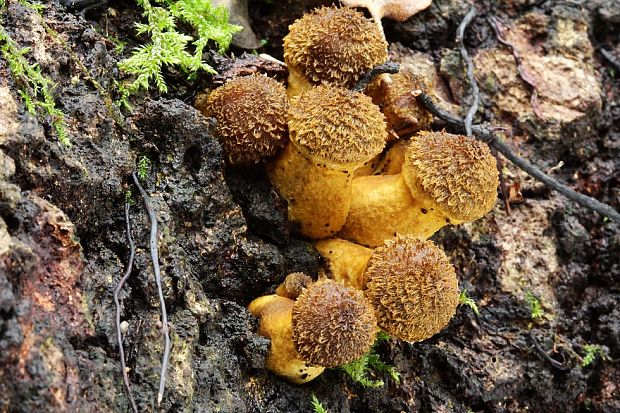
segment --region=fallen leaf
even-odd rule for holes
[[[431,5],[432,0],[341,0],[342,4],[349,7],[362,7],[367,8],[375,21],[379,25],[383,31],[381,24],[381,20],[383,17],[402,22],[421,11],[427,8]]]

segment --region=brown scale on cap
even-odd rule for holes
[[[295,272],[287,275],[284,282],[277,287],[276,292],[277,295],[291,299],[295,299],[301,294],[302,290],[312,283],[312,279],[307,275],[301,272]]]
[[[370,349],[374,341],[377,330],[376,319],[372,309],[361,291],[339,284],[331,280],[323,280],[311,285],[297,299],[292,311],[293,339],[297,350],[303,359],[311,364],[326,367],[333,367],[351,362],[361,357]]]
[[[230,164],[252,164],[274,155],[286,142],[288,128],[287,123],[288,100],[284,86],[269,77],[262,75],[252,75],[234,79],[216,89],[209,95],[205,105],[204,100],[196,103],[197,108],[206,116],[214,117],[217,121],[216,133]]]
[[[455,271],[444,252],[430,241],[422,241],[412,236],[403,236],[399,235],[374,251],[364,275],[366,281],[365,294],[375,309],[379,327],[394,336],[410,342],[420,341],[431,337],[445,327],[455,312],[458,302],[459,290]]]
[[[375,66],[387,61],[387,43],[378,27],[360,13],[350,8],[322,7],[304,15],[289,27],[289,33],[284,39],[284,59],[290,71],[289,88],[295,89],[293,96],[315,84],[328,83],[348,88],[353,87],[362,76]]]
[[[421,132],[410,144],[406,153],[403,170],[411,172],[404,174],[405,180],[411,188],[419,184],[451,219],[463,221],[470,221],[480,218],[493,207],[497,197],[498,175],[496,162],[487,145],[472,138],[456,135],[451,135],[444,132]]]
[[[412,92],[416,90],[422,90],[428,93],[433,94],[431,86],[420,76],[407,72],[402,71],[394,75],[384,74],[379,76],[372,82],[368,86],[365,91],[366,94],[372,97],[374,103],[379,106],[386,117],[388,127],[400,135],[409,135],[418,131],[430,129],[431,124],[433,119],[431,114],[418,104],[414,95]]]
[[[292,103],[289,114],[289,128],[291,132],[291,141],[306,155],[318,163],[327,162],[344,165],[351,164],[362,164],[383,150],[386,135],[385,126],[385,118],[377,106],[373,104],[371,99],[363,94],[345,89],[331,86],[318,86],[303,93]]]

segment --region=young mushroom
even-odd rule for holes
[[[492,208],[497,197],[498,173],[495,160],[487,145],[472,138],[439,132],[420,132],[406,147],[401,173],[393,175],[356,176],[352,184],[352,200],[346,223],[338,236],[368,246],[377,246],[397,233],[414,235],[425,240],[443,226],[477,220]]]
[[[386,117],[388,128],[394,131],[397,136],[410,135],[421,130],[426,130],[430,128],[433,119],[431,114],[418,104],[412,91],[421,90],[433,95],[432,88],[422,77],[409,72],[402,71],[396,74],[383,74],[375,78],[366,88],[364,93],[370,96],[375,104],[379,106]]]
[[[374,342],[377,331],[377,321],[372,308],[362,292],[353,288],[344,286],[332,280],[322,280],[308,287],[296,300],[292,315],[293,333],[293,339],[297,350],[304,360],[308,361],[312,365],[328,367],[333,367],[351,362],[360,358],[369,350]]]
[[[295,96],[313,86],[326,83],[346,88],[350,88],[373,67],[387,61],[387,43],[376,26],[359,12],[349,8],[322,7],[304,15],[290,26],[288,35],[284,39],[284,58],[289,70],[289,81],[288,90],[289,96]]]
[[[217,122],[216,129],[216,134],[230,164],[253,164],[275,155],[277,151],[285,145],[287,136],[287,122],[288,100],[284,86],[275,80],[263,75],[256,74],[248,76],[236,78],[211,92],[206,99],[196,100],[196,107],[206,116],[215,118]]]
[[[318,86],[303,93],[292,101],[289,113],[289,126],[290,142],[272,164],[267,165],[268,176],[278,191],[288,202],[289,220],[298,225],[299,232],[306,237],[318,239],[334,235],[345,223],[351,201],[351,182],[354,171],[382,151],[385,143],[386,127],[383,116],[377,106],[372,103],[369,97],[360,93],[330,86]]]
[[[455,271],[444,252],[430,241],[423,241],[411,235],[398,235],[374,250],[335,238],[320,241],[316,243],[317,250],[327,261],[331,277],[337,282],[348,283],[363,291],[366,297],[374,308],[379,328],[393,336],[408,341],[419,341],[431,337],[442,329],[455,313],[459,295],[458,282]]]
[[[305,288],[312,283],[312,279],[304,273],[300,272],[295,272],[287,275],[284,282],[279,285],[276,290],[277,295],[295,300],[299,296],[303,290]]]
[[[294,383],[305,383],[315,378],[327,367],[333,367],[356,360],[368,351],[373,344],[377,330],[376,321],[373,309],[360,291],[337,283],[331,280],[321,280],[308,286],[295,301],[276,295],[259,297],[250,304],[249,311],[259,318],[259,333],[271,339],[270,353],[266,361],[266,368]]]
[[[295,302],[291,299],[277,295],[270,295],[257,298],[250,303],[248,309],[252,314],[260,319],[259,324],[258,334],[271,339],[270,352],[265,362],[267,369],[291,382],[299,384],[311,381],[324,371],[324,367],[318,366],[309,366],[307,362],[302,359],[294,346],[292,328],[292,312]]]

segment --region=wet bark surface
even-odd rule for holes
[[[462,306],[447,328],[430,340],[413,344],[391,339],[377,347],[383,360],[396,366],[403,378],[398,384],[384,376],[384,388],[365,389],[336,369],[303,386],[287,384],[263,369],[269,341],[256,334],[257,322],[244,308],[253,298],[271,292],[289,272],[302,271],[316,278],[321,262],[311,243],[295,236],[286,219],[286,205],[259,169],[226,168],[211,122],[191,106],[197,93],[229,76],[258,71],[285,78],[278,66],[245,55],[246,63],[220,57],[212,59],[221,76],[190,81],[170,67],[165,72],[171,91],[163,97],[153,93],[136,99],[131,113],[118,111],[107,98],[115,96],[114,81],[122,77],[115,65],[122,58],[108,37],[113,36],[129,42],[124,54],[143,40],[133,33],[141,12],[133,2],[112,1],[83,15],[53,0],[41,14],[10,0],[0,23],[55,83],[56,105],[66,113],[72,148],[60,146],[47,120],[29,116],[20,100],[6,61],[0,58],[0,412],[71,411],[87,412],[130,411],[123,386],[114,326],[113,291],[129,259],[124,216],[125,199],[132,200],[130,213],[137,252],[133,270],[122,295],[123,318],[128,324],[124,344],[132,389],[140,411],[199,412],[309,412],[313,392],[330,412],[620,412],[620,226],[553,194],[508,163],[502,167],[511,196],[511,214],[499,199],[494,210],[478,222],[444,229],[433,237],[445,250],[456,268],[460,283],[478,303],[479,315]],[[507,129],[506,139],[516,150],[571,187],[620,209],[620,72],[601,50],[620,57],[620,8],[616,2],[488,1],[476,2],[479,13],[464,40],[473,57],[483,105],[475,118]],[[407,68],[427,72],[445,106],[463,116],[471,97],[453,33],[469,7],[464,0],[434,0],[432,7],[401,24],[383,20],[393,59]],[[148,247],[149,221],[131,178],[138,157],[147,155],[153,164],[143,182],[158,216],[160,259],[172,344],[166,391],[161,407],[156,401],[163,346],[157,294]],[[249,14],[256,37],[268,40],[263,50],[281,59],[281,38],[303,11],[328,2],[250,1]],[[603,350],[588,367],[581,367],[587,344],[597,344]],[[533,319],[527,296],[539,297],[543,316]],[[502,45],[490,23],[501,18],[502,37],[514,46]],[[62,41],[45,29],[48,24]]]

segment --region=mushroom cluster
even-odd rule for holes
[[[233,79],[196,103],[198,109],[217,120],[216,132],[230,165],[263,163],[271,183],[288,204],[288,217],[299,235],[315,240],[315,246],[327,263],[326,276],[316,281],[301,273],[291,273],[272,295],[261,296],[251,303],[248,310],[260,319],[259,333],[271,339],[271,350],[265,365],[269,370],[295,383],[309,382],[325,369],[353,361],[369,350],[379,329],[409,342],[427,339],[443,329],[455,313],[459,295],[457,274],[443,251],[427,238],[444,226],[476,220],[491,210],[497,198],[498,174],[495,160],[486,144],[469,137],[430,131],[433,118],[415,101],[414,90],[432,91],[429,81],[410,72],[377,76],[362,93],[350,90],[368,71],[387,60],[387,43],[378,26],[353,8],[321,7],[294,22],[284,40],[284,59],[289,71],[288,89],[262,74]]]
[[[259,297],[250,303],[248,308],[251,313],[259,318],[259,333],[271,340],[270,353],[266,361],[266,368],[294,383],[304,383],[313,379],[323,372],[325,367],[333,367],[356,360],[366,353],[373,344],[377,330],[377,322],[373,308],[362,292],[329,279],[324,279],[317,282],[309,282],[296,298],[287,287],[300,283],[299,273],[292,273],[287,278],[295,278],[284,283],[278,294]]]

